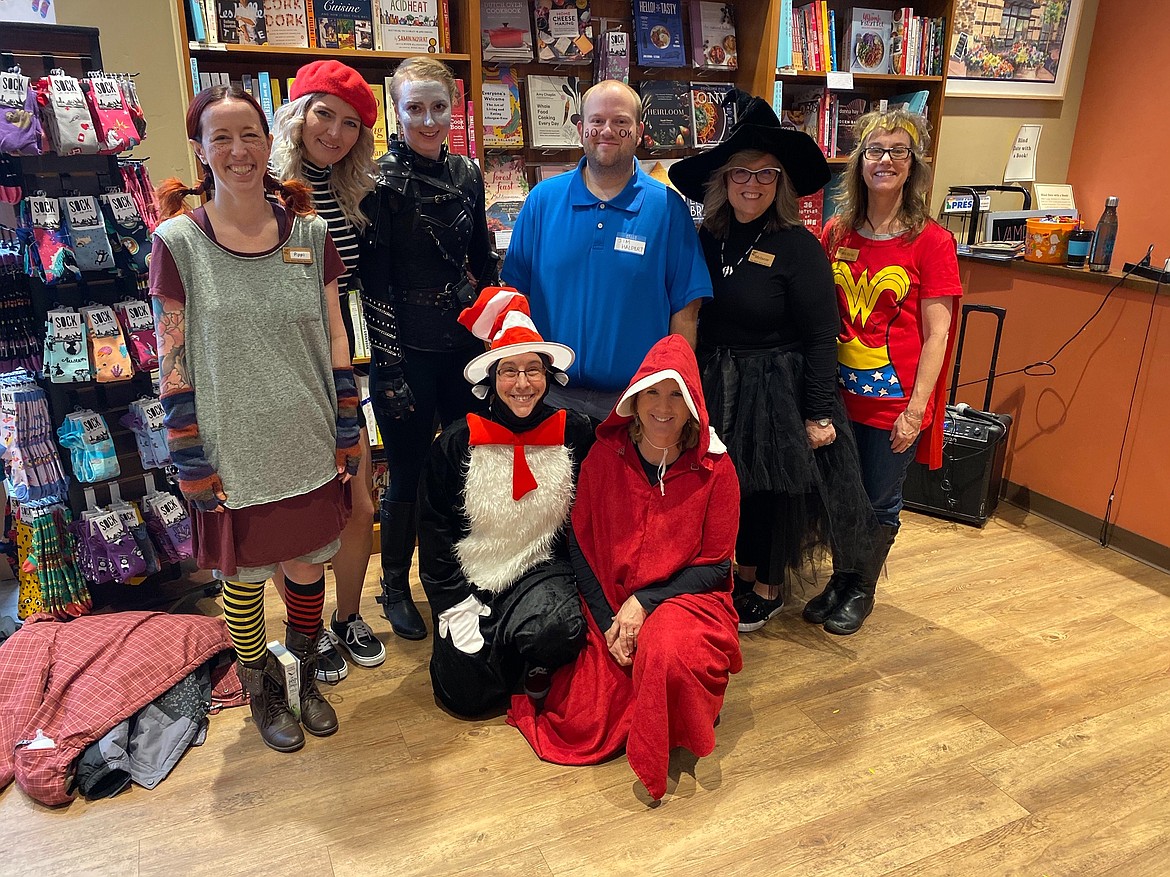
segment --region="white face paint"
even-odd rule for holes
[[[451,126],[451,106],[450,95],[444,83],[433,80],[407,80],[401,86],[396,106],[398,117],[407,145],[423,156],[434,159],[438,158]]]

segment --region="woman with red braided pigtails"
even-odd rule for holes
[[[337,278],[346,270],[321,218],[313,214],[309,187],[297,182],[279,183],[267,171],[272,138],[259,104],[239,88],[219,86],[199,92],[187,111],[187,133],[204,175],[195,189],[169,179],[158,192],[165,221],[156,228],[149,268],[159,345],[161,394],[169,445],[183,495],[191,505],[197,562],[224,582],[224,613],[239,660],[240,677],[251,696],[253,717],[265,743],[278,751],[294,751],[304,745],[303,729],[322,737],[337,731],[337,715],[316,688],[315,668],[324,600],[324,563],[336,552],[350,506],[348,483],[360,460],[358,401],[337,294]],[[286,705],[282,672],[267,651],[263,609],[264,582],[280,567],[286,579],[287,647],[301,661],[300,724]],[[190,194],[210,199],[192,212],[183,201]]]

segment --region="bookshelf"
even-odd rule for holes
[[[736,0],[735,5],[739,70],[711,70],[686,67],[646,67],[638,65],[634,42],[633,0],[589,0],[595,38],[601,25],[631,33],[630,85],[649,80],[675,80],[685,82],[733,83],[747,91],[770,99],[777,79],[784,85],[787,106],[791,92],[808,87],[831,86],[826,73],[776,68],[781,17],[793,5],[804,5],[805,0]],[[366,50],[199,44],[191,38],[189,0],[172,0],[177,5],[185,63],[194,58],[202,71],[226,72],[232,80],[264,69],[283,83],[302,65],[318,58],[335,58],[356,68],[373,84],[380,84],[409,53]],[[480,106],[483,82],[494,75],[497,66],[483,60],[480,45],[481,24],[479,0],[449,0],[451,51],[433,56],[447,63],[466,85],[468,97],[476,102],[474,131],[478,154],[512,154],[524,159],[530,186],[538,182],[535,165],[575,163],[581,155],[581,149],[532,147],[526,108],[522,114],[526,144],[512,148],[483,147],[483,115]],[[931,159],[937,151],[946,77],[855,73],[850,91],[872,101],[917,89],[928,92],[927,112],[934,130]],[[531,75],[578,76],[585,86],[594,80],[595,65],[532,62],[509,65],[521,87],[521,104],[526,102],[525,80]],[[917,14],[947,20],[942,46],[949,48],[957,0],[919,0],[913,6]],[[894,0],[825,0],[836,16],[839,44],[846,12],[854,7],[894,10],[905,4]],[[691,146],[638,149],[638,159],[678,159],[696,151]],[[680,0],[688,63],[691,59],[689,3]],[[829,163],[842,167],[844,159],[836,158]],[[188,96],[195,90],[188,76]]]
[[[795,71],[791,68],[777,68],[777,61],[781,14],[792,6],[804,6],[807,0],[772,0],[759,4],[748,4],[741,1],[737,6],[741,34],[764,33],[763,41],[751,45],[741,40],[741,74],[750,85],[741,86],[769,99],[776,81],[781,82],[785,93],[785,106],[789,105],[789,93],[807,87],[829,87],[829,75],[824,72]],[[937,154],[944,107],[945,75],[880,74],[856,72],[851,74],[854,85],[847,92],[865,97],[871,102],[899,94],[919,90],[927,92],[927,115],[932,127],[932,144],[928,158],[931,162]],[[946,19],[943,34],[943,70],[950,45],[958,0],[920,0],[912,3],[893,0],[827,0],[827,8],[835,13],[837,22],[836,37],[840,45],[845,14],[854,7],[893,11],[912,4],[916,15]],[[844,166],[846,158],[830,158],[829,163],[837,170]]]

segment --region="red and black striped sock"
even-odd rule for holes
[[[325,594],[325,581],[323,573],[316,581],[307,584],[295,582],[286,576],[285,599],[288,623],[291,628],[308,636],[316,635],[321,625]]]

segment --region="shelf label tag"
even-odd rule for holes
[[[837,71],[826,73],[826,82],[828,90],[852,90],[854,86],[853,72]]]

